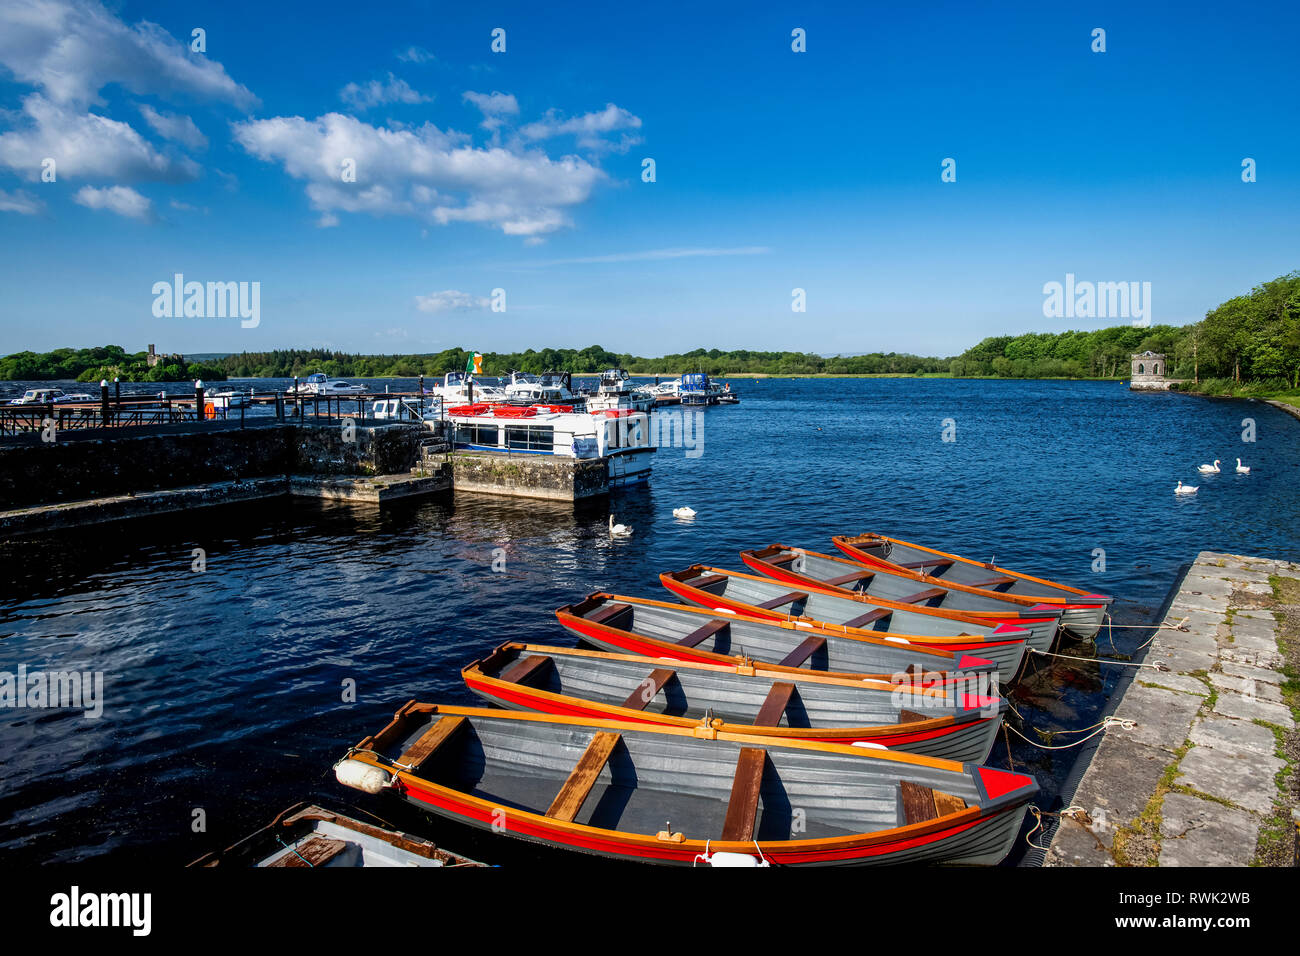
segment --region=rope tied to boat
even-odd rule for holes
[[[1171,668],[1161,660],[1153,663],[1143,663],[1127,661],[1119,661],[1108,658],[1074,656],[1039,650],[1034,648],[1027,648],[1028,652],[1036,655],[1088,662],[1092,662],[1122,666],[1145,667],[1167,672]]]
[[[285,843],[281,837],[277,834],[275,837],[277,841],[282,846],[294,853],[307,867],[315,869],[316,865],[302,856],[295,847]]]
[[[1105,732],[1115,726],[1125,730],[1134,730],[1137,726],[1136,721],[1108,715],[1101,722],[1085,728],[1056,730],[1048,732],[1053,738],[1057,735],[1087,733],[1089,735],[1064,745],[1048,745],[1035,742],[1015,728],[1004,722],[1004,728],[1013,731],[1026,742],[1039,749],[1051,751],[1069,749],[1079,745]],[[1023,721],[1023,717],[1008,701],[1008,706]]]
[[[1090,825],[1092,821],[1090,816],[1084,807],[1077,805],[1071,805],[1055,812],[1044,811],[1032,804],[1027,807],[1029,813],[1033,815],[1036,824],[1025,836],[1026,844],[1038,850],[1047,851],[1048,847],[1033,842],[1032,837],[1037,831],[1043,828],[1043,816],[1058,818],[1068,816],[1085,826]]]

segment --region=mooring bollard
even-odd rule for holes
[[[100,383],[101,391],[101,417],[102,427],[108,428],[110,424],[110,413],[108,384],[106,379],[102,379]]]
[[[195,399],[196,421],[202,421],[204,417],[204,388],[202,380],[195,380]]]

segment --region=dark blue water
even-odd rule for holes
[[[333,781],[330,765],[349,745],[377,729],[409,698],[472,704],[458,669],[506,639],[569,643],[552,610],[598,588],[665,598],[656,575],[697,561],[738,568],[738,550],[777,541],[830,552],[830,534],[879,531],[1115,594],[1121,623],[1149,621],[1183,565],[1204,548],[1300,559],[1300,422],[1262,404],[1131,393],[1119,384],[926,380],[767,380],[734,383],[744,403],[705,411],[702,457],[667,448],[657,455],[651,485],[597,505],[574,507],[476,496],[380,511],[306,502],[203,511],[25,542],[0,549],[0,671],[46,668],[104,671],[107,706],[97,721],[69,711],[0,710],[0,861],[11,866],[54,861],[176,865],[240,837],[298,799],[358,805],[414,828],[410,811],[345,790]],[[1122,670],[1112,664],[1060,662],[1039,669],[1014,691],[1013,702],[1032,728],[1067,728],[1091,725]],[[1046,809],[1075,752],[1047,753],[1013,742],[1009,758],[1039,775]],[[1066,644],[1066,654],[1123,656],[1133,649],[1137,632],[1116,630],[1114,645]],[[1196,464],[1241,456],[1254,470],[1248,475],[1196,476]],[[431,835],[461,848],[477,839],[455,826],[434,823]],[[613,542],[605,531],[610,506],[635,536]],[[1174,498],[1178,478],[1202,486],[1190,501]],[[207,550],[207,571],[190,570],[194,547]],[[1257,442],[1242,443],[1242,419],[1256,421]],[[688,525],[670,514],[683,504],[699,511]],[[490,570],[496,548],[506,550],[505,573]],[[346,680],[356,681],[357,703],[341,701]],[[955,443],[940,440],[947,418],[956,421]],[[1005,767],[1009,754],[1000,743],[989,761]],[[1106,552],[1105,572],[1092,571],[1097,547]],[[206,814],[206,832],[192,832],[198,809]]]

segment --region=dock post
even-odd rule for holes
[[[120,377],[115,377],[114,381],[116,418],[120,418],[121,412],[121,400]]]
[[[195,401],[196,421],[202,422],[204,416],[204,388],[202,380],[195,380]]]
[[[418,378],[419,404],[420,414],[421,420],[423,420],[424,412],[424,396],[425,392],[424,381],[424,375],[421,373]]]
[[[102,427],[107,428],[110,426],[110,413],[108,384],[106,379],[101,379],[100,385],[101,391],[101,417]]]

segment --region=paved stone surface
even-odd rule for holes
[[[1164,798],[1159,866],[1247,866],[1253,859],[1260,821],[1247,811],[1230,808],[1185,794],[1171,793]]]
[[[1235,753],[1210,747],[1193,747],[1178,765],[1177,783],[1259,813],[1267,813],[1271,810],[1276,789],[1272,778],[1284,764],[1279,757],[1242,750]]]
[[[1195,746],[1216,748],[1231,753],[1251,752],[1269,756],[1276,754],[1276,739],[1273,731],[1265,727],[1224,717],[1200,717],[1190,732],[1190,739]]]
[[[1300,578],[1300,564],[1203,551],[1176,589],[1165,621],[1184,624],[1188,630],[1158,629],[1142,663],[1162,662],[1169,670],[1143,669],[1110,709],[1114,716],[1134,720],[1134,729],[1110,728],[1095,750],[1074,794],[1061,794],[1065,803],[1085,807],[1094,819],[1090,826],[1062,818],[1046,857],[1046,866],[1114,866],[1111,850],[1115,829],[1131,825],[1151,801],[1167,766],[1178,764],[1174,784],[1205,796],[1171,790],[1163,796],[1158,864],[1162,866],[1244,866],[1253,862],[1261,819],[1272,811],[1277,773],[1283,766],[1272,730],[1254,721],[1293,727],[1293,718],[1280,693],[1282,656],[1276,644],[1277,621],[1270,610],[1234,607],[1234,599],[1250,604],[1250,595],[1270,595],[1269,577],[1278,574]],[[1204,677],[1214,686],[1215,700],[1211,709]],[[1180,758],[1177,752],[1187,740],[1193,745]]]

